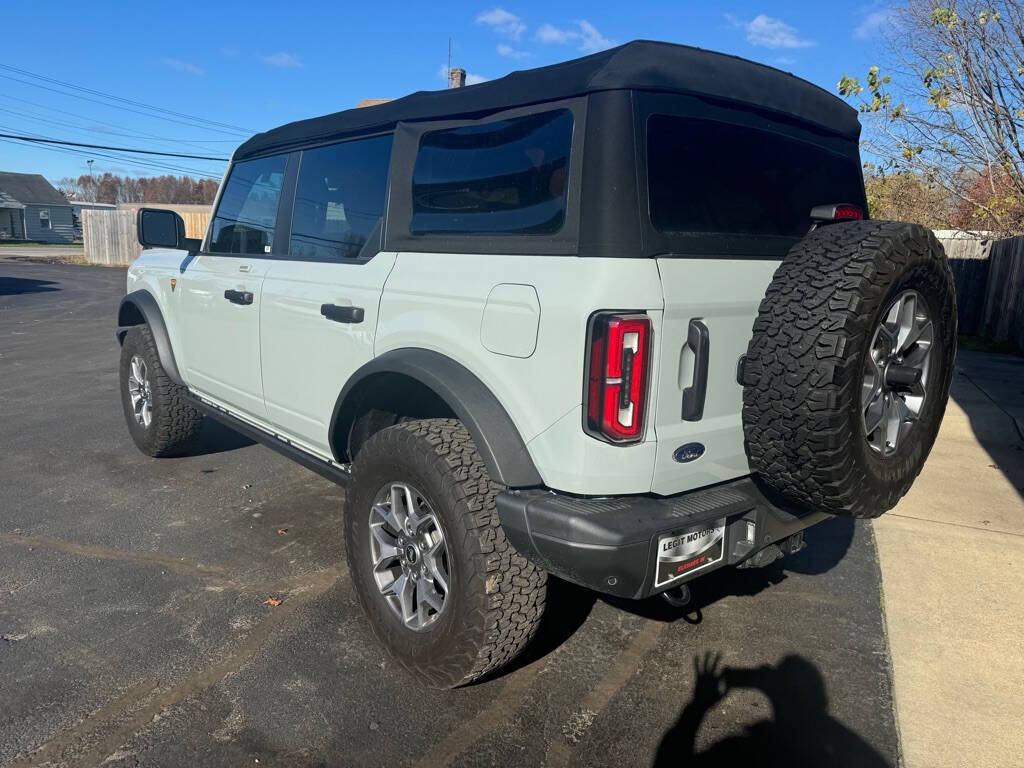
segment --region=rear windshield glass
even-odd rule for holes
[[[413,174],[413,213],[410,229],[413,234],[553,234],[561,229],[565,218],[568,168],[573,126],[573,116],[567,109],[548,112],[482,124],[425,133],[421,139]]]
[[[813,206],[836,203],[863,204],[862,175],[858,163],[816,145],[769,132],[722,122],[666,115],[653,115],[648,119],[647,134],[650,213],[654,228],[667,232],[695,232],[761,235],[804,236],[811,225],[810,212]]]

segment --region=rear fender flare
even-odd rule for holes
[[[440,353],[425,349],[403,348],[388,352],[362,366],[349,379],[337,400],[330,423],[331,450],[339,461],[347,452],[347,437],[356,417],[355,408],[349,397],[360,382],[376,374],[393,373],[407,376],[426,386],[445,402],[471,435],[492,479],[508,487],[517,488],[540,486],[543,481],[530,456],[523,439],[508,413],[488,387],[466,367]]]

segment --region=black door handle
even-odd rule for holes
[[[326,318],[333,321],[344,323],[361,323],[364,318],[364,310],[362,307],[348,306],[341,306],[333,304],[322,304],[321,309],[321,314]]]
[[[683,390],[682,406],[682,420],[697,421],[702,420],[707,388],[710,341],[708,328],[702,320],[694,319],[689,322],[687,345],[694,353],[694,362],[693,377],[691,385]]]
[[[251,305],[253,302],[253,292],[232,290],[224,290],[224,298],[232,303],[242,305]]]

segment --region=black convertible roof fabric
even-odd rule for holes
[[[457,89],[418,92],[380,105],[349,110],[291,123],[254,136],[239,147],[234,156],[235,160],[355,133],[389,129],[399,122],[478,117],[501,110],[610,90],[635,90],[673,92],[724,99],[790,115],[843,137],[857,139],[860,129],[856,110],[821,88],[785,72],[741,58],[687,46],[651,41],[636,41],[589,56],[541,68],[513,72],[499,79]]]

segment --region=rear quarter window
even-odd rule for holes
[[[487,123],[427,132],[421,137],[412,177],[412,215],[410,230],[412,234],[550,235],[559,232],[564,225],[567,207],[569,162],[573,128],[573,115],[568,109],[561,109]]]
[[[714,120],[655,114],[647,120],[647,156],[649,207],[652,225],[661,232],[714,233],[803,237],[811,226],[810,211],[814,206],[832,203],[863,204],[863,184],[859,163],[820,146],[773,132]]]

